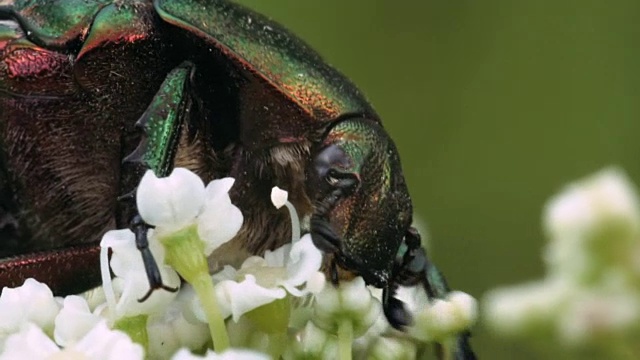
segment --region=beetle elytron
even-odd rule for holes
[[[0,257],[9,258],[0,264],[0,285],[15,285],[30,275],[41,279],[60,292],[70,292],[95,284],[97,267],[96,243],[107,229],[129,227],[136,228],[153,287],[164,286],[153,274],[154,263],[144,254],[145,225],[139,221],[134,204],[120,196],[133,190],[147,167],[164,177],[176,166],[189,168],[207,181],[228,175],[237,179],[230,195],[246,219],[238,236],[212,255],[221,262],[236,263],[247,256],[280,246],[290,230],[286,214],[276,211],[270,203],[269,191],[274,185],[289,190],[291,201],[304,217],[315,244],[326,253],[327,271],[334,282],[345,276],[361,275],[368,283],[384,289],[384,311],[391,324],[399,329],[411,322],[400,301],[393,296],[398,286],[422,283],[430,297],[443,297],[448,291],[445,281],[425,256],[418,233],[411,227],[412,208],[396,149],[373,109],[350,81],[323,61],[312,49],[276,23],[235,4],[213,0],[0,0],[0,33]],[[461,335],[461,356],[473,357],[466,343],[466,335]]]

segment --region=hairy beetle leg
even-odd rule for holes
[[[147,300],[155,290],[162,289],[171,292],[175,292],[179,290],[179,287],[169,287],[163,283],[160,271],[156,262],[149,248],[147,233],[151,226],[145,223],[139,215],[135,215],[130,224],[130,228],[135,235],[137,248],[141,254],[145,269],[149,282],[150,288],[146,294],[142,298],[138,299],[139,302],[143,302]]]
[[[160,88],[145,111],[135,125],[143,131],[141,142],[135,150],[125,158],[123,162],[138,163],[153,171],[159,177],[165,177],[169,175],[174,165],[174,159],[183,123],[188,122],[188,116],[192,103],[190,89],[195,67],[191,62],[185,61],[170,72],[166,77]],[[179,288],[170,287],[164,284],[157,264],[148,246],[147,232],[150,226],[144,222],[140,215],[136,213],[130,224],[130,229],[135,233],[136,245],[141,254],[151,289],[138,301],[143,302],[157,289],[163,289],[175,293]],[[135,199],[135,190],[120,197],[124,200]]]

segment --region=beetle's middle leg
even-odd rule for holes
[[[194,66],[191,62],[184,62],[169,73],[147,108],[135,125],[143,130],[142,139],[137,149],[123,160],[127,162],[138,163],[151,170],[159,177],[167,177],[173,169],[176,151],[183,126],[187,121],[192,102],[190,90]],[[179,290],[163,284],[158,266],[150,251],[148,244],[147,233],[150,226],[144,222],[137,211],[129,224],[136,237],[136,245],[141,254],[151,289],[139,301],[145,301],[154,290],[161,289],[172,291]],[[125,194],[125,199],[133,196]]]

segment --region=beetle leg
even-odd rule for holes
[[[173,288],[168,286],[163,283],[160,271],[148,246],[147,232],[150,226],[143,221],[140,215],[135,215],[130,225],[132,232],[134,232],[136,240],[136,247],[141,253],[143,261],[149,282],[150,288],[144,296],[137,301],[142,302],[147,300],[153,292],[153,291],[161,288],[170,292],[176,292],[180,287]]]
[[[314,245],[320,250],[326,253],[335,253],[339,251],[340,241],[339,237],[335,233],[324,218],[317,216],[312,216],[310,223],[312,231],[311,234]]]
[[[407,232],[400,252],[396,258],[392,278],[383,290],[383,307],[385,315],[392,326],[400,330],[412,322],[411,316],[399,299],[395,298],[395,293],[399,285],[412,286],[421,283],[429,299],[438,299],[445,298],[450,291],[446,280],[442,274],[428,258],[425,250],[421,245],[420,236],[414,228],[410,228]],[[457,336],[453,359],[460,360],[472,360],[477,359],[468,341],[471,333],[467,331]]]
[[[0,260],[0,292],[3,288],[21,286],[27,278],[33,278],[48,285],[56,296],[71,293],[78,293],[93,287],[100,282],[99,271],[97,274],[94,270],[99,262],[100,248],[98,244],[82,244],[66,248],[44,251]]]
[[[159,177],[167,177],[174,167],[174,159],[183,125],[187,120],[188,115],[192,102],[189,91],[195,65],[189,62],[184,62],[169,73],[148,107],[135,125],[143,130],[141,142],[134,152],[125,158],[123,162],[138,163],[151,170]],[[160,289],[177,292],[177,288],[173,288],[163,284],[158,266],[149,249],[148,243],[147,232],[150,227],[136,212],[131,221],[130,226],[135,235],[137,247],[141,254],[151,289],[139,301],[145,301],[155,289]],[[134,191],[124,195],[123,199],[133,198]]]

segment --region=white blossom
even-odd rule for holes
[[[32,323],[39,327],[49,334],[53,333],[54,321],[61,307],[58,301],[54,298],[52,293],[48,286],[30,278],[26,280],[22,286],[15,288],[4,288],[0,297],[0,341],[9,335],[18,331],[23,326],[28,323]]]
[[[287,358],[298,359],[338,359],[338,346],[337,339],[334,334],[330,334],[317,326],[312,321],[308,321],[304,327],[295,334],[295,340],[290,346]]]
[[[113,285],[119,296],[112,316],[118,318],[143,314],[151,314],[164,308],[174,299],[177,293],[166,291],[154,291],[149,298],[142,302],[138,301],[149,291],[149,283],[140,252],[136,248],[134,235],[129,229],[108,231],[101,241],[101,247],[112,249],[112,254],[110,264],[114,274]],[[164,285],[179,288],[180,280],[176,272],[164,264],[164,251],[158,242],[150,242],[149,246],[160,271]],[[150,230],[150,234],[152,237],[154,231]]]
[[[90,310],[89,305],[85,299],[79,296],[71,296],[64,298],[63,303],[63,307],[55,319],[54,339],[57,344],[63,347],[76,343],[82,338],[103,319],[99,315],[93,314]]]
[[[559,337],[569,345],[581,345],[601,339],[618,338],[623,338],[625,333],[636,329],[640,319],[640,300],[637,295],[626,291],[618,293],[592,290],[582,292],[576,296],[574,302],[563,311],[558,311],[558,329]]]
[[[232,204],[228,193],[234,182],[234,178],[225,178],[212,181],[205,187],[201,179],[195,174],[184,168],[177,168],[167,177],[158,179],[152,171],[147,171],[140,183],[137,192],[137,206],[140,214],[146,223],[155,226],[157,235],[162,236],[178,231],[192,225],[196,225],[199,236],[204,243],[204,255],[208,256],[217,248],[224,243],[232,239],[242,226],[243,216],[239,209]]]
[[[226,265],[223,270],[213,276],[217,295],[222,312],[227,316],[231,315],[235,322],[244,314],[254,309],[279,299],[283,299],[288,293],[299,297],[315,292],[324,287],[324,275],[319,272],[322,259],[322,254],[312,243],[310,235],[307,234],[294,244],[287,244],[272,252],[267,252],[264,258],[254,256],[247,259],[238,270]]]
[[[376,340],[367,352],[367,359],[375,360],[398,359],[409,360],[416,359],[417,348],[415,344],[406,339],[389,337],[381,337]]]
[[[318,327],[330,333],[336,334],[341,322],[348,319],[351,320],[355,337],[362,336],[374,323],[381,314],[381,304],[371,293],[365,285],[364,280],[360,277],[358,277],[348,282],[345,281],[341,282],[339,287],[326,286],[320,294],[316,297],[315,314],[313,321]]]
[[[635,189],[622,171],[615,169],[606,169],[590,177],[570,185],[565,191],[550,200],[545,210],[544,223],[550,240],[545,252],[545,258],[549,271],[555,274],[574,277],[578,281],[598,281],[597,277],[609,268],[616,267],[634,268],[636,272],[640,263],[640,205]]]
[[[209,351],[203,356],[194,355],[187,349],[180,349],[172,358],[172,360],[267,360],[271,358],[269,356],[258,352],[245,349],[229,349],[221,354],[217,354],[213,351]]]
[[[570,185],[561,193],[550,200],[545,210],[544,225],[550,240],[543,255],[547,266],[547,276],[541,280],[527,284],[496,289],[489,292],[484,299],[484,317],[492,328],[503,335],[559,340],[560,344],[571,348],[585,346],[592,350],[598,347],[602,354],[617,355],[627,352],[631,355],[635,348],[637,335],[640,329],[637,325],[640,320],[640,226],[640,205],[636,191],[622,171],[615,169],[606,169],[594,175]]]
[[[14,334],[8,338],[4,351],[0,356],[0,360],[27,359],[44,359],[49,358],[74,359],[134,360],[143,359],[144,352],[141,346],[132,342],[127,335],[119,331],[109,330],[104,320],[95,326],[81,339],[76,343],[61,350],[38,326],[31,323],[26,324],[20,332]]]
[[[200,177],[185,168],[175,168],[169,176],[159,179],[150,169],[145,173],[137,189],[136,197],[137,209],[145,222],[167,232],[178,230],[188,225],[201,211],[204,205],[205,195],[205,187]]]
[[[232,178],[225,178],[213,181],[206,187],[206,199],[204,211],[198,216],[197,222],[198,226],[198,234],[205,243],[205,255],[208,256],[217,248],[233,238],[241,228],[243,221],[243,216],[240,210],[232,204],[228,193],[233,185],[235,180]]]
[[[163,359],[168,357],[182,347],[195,350],[200,349],[210,340],[210,334],[207,325],[203,322],[197,319],[191,311],[190,303],[195,299],[195,293],[189,284],[182,287],[176,299],[172,302],[161,312],[151,315],[148,320],[147,329],[149,339],[148,358],[157,359]]]
[[[452,291],[443,299],[434,299],[428,306],[414,314],[414,324],[409,328],[409,332],[415,337],[424,341],[442,341],[451,338],[457,334],[470,328],[477,318],[477,304],[474,298],[465,293],[457,291]]]

